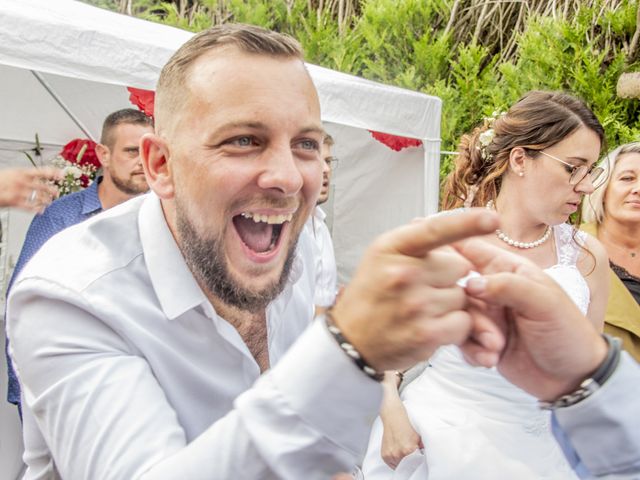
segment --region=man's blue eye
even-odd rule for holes
[[[316,141],[310,140],[305,140],[301,142],[301,144],[302,148],[310,150],[316,149],[318,148],[318,144]]]

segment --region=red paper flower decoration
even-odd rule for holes
[[[127,87],[127,89],[130,93],[129,99],[132,104],[135,105],[143,112],[147,115],[153,118],[154,111],[155,92],[150,90],[140,89],[132,87]]]
[[[97,157],[95,149],[97,143],[88,139],[74,139],[65,145],[60,153],[63,158],[73,164],[84,165],[92,165],[97,169],[101,168],[101,165]],[[84,149],[84,152],[78,160],[79,153]]]
[[[421,140],[405,137],[388,134],[369,130],[373,137],[375,139],[395,151],[400,151],[405,148],[412,147],[418,147],[422,145],[422,141]]]

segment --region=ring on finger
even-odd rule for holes
[[[35,189],[33,189],[28,199],[28,202],[32,204],[35,203],[35,202],[37,198],[37,190]]]

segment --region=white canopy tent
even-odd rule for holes
[[[44,149],[42,158],[47,161],[72,139],[89,137],[97,141],[104,116],[115,110],[129,106],[127,86],[153,90],[161,68],[171,55],[192,33],[114,13],[71,0],[0,0],[0,166],[27,166],[28,162],[22,151],[32,149],[36,133]],[[347,281],[364,248],[377,234],[418,216],[436,212],[438,199],[441,99],[380,84],[312,65],[307,65],[319,93],[325,126],[337,141],[333,152],[341,159],[334,175],[331,199],[325,206],[333,236],[341,282]],[[5,412],[6,381],[3,368],[0,404],[0,470],[11,480],[17,468],[17,432],[8,427],[14,411]],[[29,217],[11,212],[5,218],[0,273],[5,275],[19,252]],[[423,145],[396,152],[373,139],[369,130],[418,139]]]

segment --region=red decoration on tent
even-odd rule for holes
[[[148,116],[153,117],[154,111],[155,92],[150,90],[140,89],[132,87],[127,87],[127,89],[130,93],[129,99],[132,104],[135,105],[143,112]]]
[[[417,139],[393,135],[369,130],[373,137],[375,139],[395,151],[400,151],[405,148],[412,147],[418,147],[422,145],[422,141]]]
[[[101,168],[101,164],[97,157],[95,149],[97,143],[89,139],[74,139],[65,145],[60,153],[63,158],[72,164],[81,166],[88,165],[92,165],[97,169]]]

